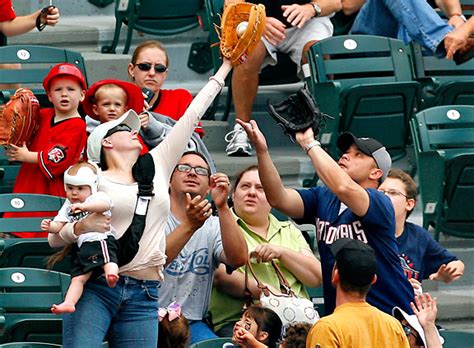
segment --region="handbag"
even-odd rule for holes
[[[245,291],[247,299],[247,304],[251,304],[252,298],[248,285],[248,270],[252,274],[256,281],[258,287],[261,291],[261,295],[259,299],[261,306],[273,310],[279,316],[282,322],[283,326],[296,323],[308,323],[313,324],[317,322],[320,317],[312,302],[308,299],[296,296],[277,264],[272,259],[271,263],[276,272],[277,276],[279,280],[281,293],[277,293],[261,282],[256,275],[249,261],[248,260],[245,269]]]

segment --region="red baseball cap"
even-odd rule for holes
[[[144,98],[142,92],[138,86],[132,83],[120,80],[112,79],[105,79],[97,82],[90,86],[86,93],[83,103],[82,103],[84,111],[88,116],[94,119],[98,120],[98,117],[93,111],[92,105],[94,104],[94,98],[97,90],[101,87],[108,84],[113,84],[118,86],[126,92],[127,96],[127,103],[126,107],[130,110],[132,109],[138,114],[142,112],[144,107]]]
[[[51,80],[59,76],[70,76],[74,77],[78,79],[82,89],[86,90],[87,88],[85,78],[82,72],[76,65],[69,63],[59,63],[51,68],[49,72],[43,81],[43,86],[45,91],[49,91]]]

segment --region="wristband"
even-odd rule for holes
[[[312,141],[304,147],[305,152],[308,153],[313,147],[317,146],[321,146],[320,142],[318,140],[314,140]]]

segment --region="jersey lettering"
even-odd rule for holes
[[[316,220],[317,232],[317,237],[318,241],[323,241],[328,245],[333,243],[337,240],[341,238],[347,238],[356,239],[361,241],[365,243],[369,243],[367,239],[366,234],[362,227],[362,223],[358,220],[354,221],[349,224],[341,224],[337,226],[332,226],[330,222],[318,219]]]
[[[48,160],[49,160],[54,163],[57,164],[64,160],[66,156],[64,148],[58,145],[56,145],[48,151]]]

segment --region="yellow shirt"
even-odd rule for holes
[[[396,347],[409,348],[409,344],[405,333],[399,321],[365,302],[359,303],[346,303],[337,307],[333,314],[322,318],[313,326],[308,335],[306,343],[306,348],[329,348],[333,347],[356,348],[365,348]]]

